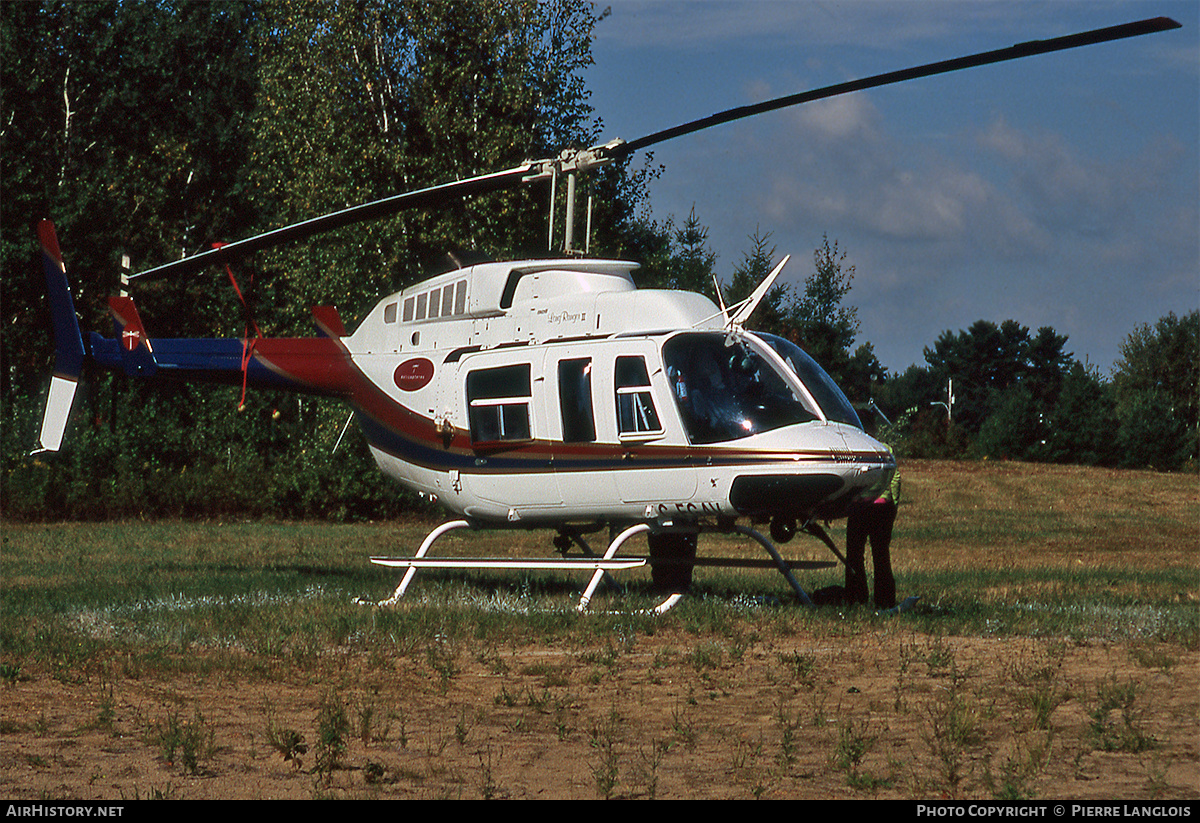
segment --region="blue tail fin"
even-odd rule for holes
[[[43,263],[55,345],[55,361],[48,401],[36,451],[59,451],[82,370],[85,354],[83,340],[66,276],[65,268],[53,224],[47,219],[38,224],[38,235],[43,255]]]

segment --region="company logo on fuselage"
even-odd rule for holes
[[[393,378],[397,387],[403,391],[412,392],[424,387],[431,381],[434,373],[434,364],[426,358],[415,358],[404,361],[395,370]]]

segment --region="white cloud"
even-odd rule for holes
[[[896,136],[866,95],[854,95],[816,103],[794,114],[778,143],[787,149],[772,169],[766,193],[765,213],[778,222],[836,227],[854,225],[857,231],[898,242],[956,244],[964,247],[981,243],[1008,257],[1025,257],[1031,248],[1043,248],[1047,239],[1015,203],[976,170],[962,167],[926,146],[914,146]]]
[[[793,117],[802,137],[816,138],[826,142],[838,142],[853,138],[874,143],[880,139],[879,128],[879,115],[867,94],[841,96],[814,102],[797,109]]]

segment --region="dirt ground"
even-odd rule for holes
[[[1200,661],[1196,652],[1004,639],[944,638],[910,634],[899,624],[852,636],[703,639],[674,630],[591,648],[462,649],[390,660],[365,655],[321,659],[312,672],[265,672],[232,680],[228,666],[167,681],[140,677],[135,670],[73,684],[33,671],[4,688],[0,793],[12,799],[97,799],[512,798],[516,799],[675,798],[919,798],[1194,799],[1200,796],[1198,713]],[[1093,721],[1102,694],[1123,689],[1138,698],[1100,723]],[[181,743],[170,760],[164,742],[171,728],[199,732],[190,757]],[[291,731],[304,740],[289,760],[279,742]],[[1035,707],[1049,707],[1039,723]]]

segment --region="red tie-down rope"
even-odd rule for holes
[[[242,392],[238,407],[239,411],[244,410],[247,384],[248,365],[253,356],[254,350],[257,340],[262,338],[262,334],[253,316],[229,264],[225,265],[226,271],[230,281],[237,295],[245,310],[247,319],[243,341],[243,351],[241,360],[242,382]],[[213,244],[213,249],[219,249],[225,244],[217,242]],[[252,326],[255,336],[253,340],[249,335]],[[253,272],[251,272],[250,286],[253,286]]]

